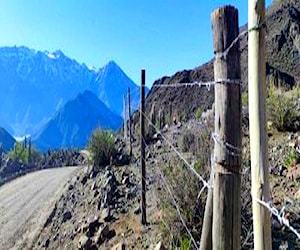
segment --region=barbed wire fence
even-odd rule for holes
[[[157,127],[145,113],[139,110],[139,115],[144,117],[149,125],[153,127],[156,132],[171,150],[186,166],[190,172],[192,174],[197,178],[202,187],[199,192],[198,196],[202,195],[204,191],[213,188],[212,182],[208,181],[195,169],[194,164],[189,162],[185,156],[167,138],[165,134],[159,129]],[[166,177],[160,167],[157,167],[158,175],[161,183],[169,197],[171,202],[175,209],[180,222],[186,231],[194,248],[199,249],[199,241],[194,238],[193,234],[189,228],[182,215],[180,206],[177,201],[174,191],[168,182]],[[151,87],[153,88],[175,88],[204,87],[209,91],[217,84],[230,85],[241,85],[241,79],[216,79],[218,80],[204,82],[200,81],[190,82],[180,82],[169,84],[156,84]],[[291,225],[289,221],[284,215],[284,207],[278,211],[274,206],[273,208],[271,201],[257,200],[251,202],[257,202],[270,212],[270,216],[272,215],[276,217],[280,224],[285,226],[290,229],[299,240],[300,238],[300,233]],[[212,132],[211,137],[214,143],[219,145],[224,148],[229,155],[234,156],[241,156],[242,152],[241,148],[237,147],[226,141],[222,140],[218,134]],[[229,51],[243,38],[247,36],[250,31],[264,27],[265,27],[265,22],[257,26],[245,31],[241,32],[237,38],[232,42],[224,52],[216,54],[216,58],[227,58]],[[162,222],[169,232],[172,240],[175,238],[170,225],[161,217]],[[242,246],[247,246],[249,239],[253,236],[253,232],[248,232]],[[147,142],[146,138],[142,137],[149,149],[151,147]],[[159,200],[157,200],[158,204]]]

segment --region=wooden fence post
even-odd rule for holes
[[[213,211],[213,190],[211,186],[208,191],[206,202],[205,211],[203,221],[201,236],[200,246],[200,250],[212,250],[212,231]],[[214,156],[212,153],[211,160],[211,166],[210,181],[210,185],[213,185],[214,175]]]
[[[0,168],[2,166],[2,162],[3,152],[3,146],[1,142],[0,145]]]
[[[270,201],[270,192],[268,176],[267,136],[266,129],[266,106],[265,102],[266,98],[266,75],[265,52],[265,34],[263,26],[265,19],[265,0],[248,0],[248,26],[249,30],[248,39],[248,76],[249,110],[249,121],[250,139],[251,161],[252,198],[253,218],[254,240],[254,249],[259,250],[271,250],[271,223],[270,214],[267,209],[259,204],[257,200]]]
[[[124,120],[123,124],[124,128],[123,126],[124,137],[125,143],[127,139],[127,126],[126,111],[126,99],[124,94],[123,99],[123,120]]]
[[[238,17],[238,10],[231,6],[226,6],[215,10],[212,14],[212,22],[214,41],[214,52],[216,56],[214,64],[214,77],[216,82],[215,87],[215,130],[214,137],[215,141],[214,152],[215,158],[213,196],[213,249],[216,250],[224,249],[229,250],[235,250],[240,249],[241,215],[240,167],[241,163],[241,90],[240,85],[236,82],[240,83],[240,63],[239,40],[228,50],[228,53],[222,53],[229,47],[239,34]]]
[[[32,156],[32,144],[31,137],[29,137],[28,146],[28,163],[30,166],[32,162],[32,158],[31,160]]]
[[[130,88],[128,88],[128,117],[129,133],[129,155],[132,156],[132,130],[131,125],[132,127],[131,118],[131,109],[130,94]]]
[[[141,157],[141,161],[142,181],[142,201],[141,199],[142,205],[142,225],[146,225],[147,222],[146,217],[146,179],[145,158],[145,121],[144,117],[145,109],[145,71],[146,70],[142,69],[141,74],[141,91],[140,96],[141,100],[140,107],[141,110],[140,115],[140,133]]]

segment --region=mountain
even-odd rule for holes
[[[4,128],[0,127],[0,143],[2,144],[4,152],[7,152],[13,149],[14,147],[15,142],[16,142],[15,140]]]
[[[267,84],[271,83],[277,85],[282,86],[288,89],[300,83],[300,1],[296,0],[276,0],[266,12],[266,22],[267,26],[266,39],[266,64]],[[154,82],[146,101],[146,112],[149,113],[154,105],[156,110],[159,110],[168,118],[176,117],[178,119],[187,119],[193,117],[198,108],[205,110],[211,107],[214,101],[214,90],[212,85],[210,91],[205,87],[201,87],[196,86],[184,88],[159,88],[155,85],[164,84],[171,84],[183,82],[206,81],[212,81],[214,78],[213,60],[193,69],[180,71],[169,77],[163,77]],[[245,36],[240,39],[241,63],[241,69],[242,91],[247,91],[248,81],[248,37]],[[243,25],[240,30],[242,33],[247,27],[247,25]]]
[[[89,68],[85,64],[81,64],[65,55],[59,50],[52,53],[33,50],[23,46],[19,47],[0,47],[0,97],[1,103],[0,108],[1,124],[9,124],[14,135],[19,136],[23,136],[27,134],[33,134],[41,128],[66,102],[75,97],[81,92],[88,90],[96,94],[98,97],[118,114],[121,114],[122,109],[123,95],[127,93],[127,89],[131,88],[133,93],[132,102],[135,103],[139,101],[139,88],[120,68],[116,63],[112,61],[98,71],[93,68]]]
[[[33,136],[33,144],[39,149],[43,151],[49,148],[53,149],[56,148],[85,147],[92,132],[92,131],[99,127],[106,129],[116,130],[119,129],[122,123],[122,118],[109,110],[104,103],[99,100],[96,95],[89,91],[85,91],[66,103],[46,125],[42,128],[40,132]]]
[[[98,71],[96,81],[97,91],[99,99],[105,103],[109,109],[117,114],[122,115],[123,109],[122,97],[128,90],[130,87],[131,95],[131,105],[133,109],[137,109],[139,105],[140,99],[140,87],[135,84],[132,80],[130,80],[120,67],[113,61],[110,61],[107,65]],[[146,88],[146,93],[150,92]]]

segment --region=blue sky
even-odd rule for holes
[[[213,57],[212,44],[211,23],[210,16],[212,11],[216,8],[227,4],[231,4],[239,9],[240,25],[247,23],[247,0],[242,0],[146,0],[0,0],[0,46],[24,45],[42,51],[47,50],[51,52],[58,49],[62,50],[65,54],[81,63],[85,63],[89,66],[102,67],[110,60],[115,60],[131,79],[139,85],[141,68],[146,68],[147,86],[151,85],[153,81],[165,75],[170,75],[180,70],[193,68],[204,63]],[[267,0],[265,4],[270,5],[271,0]]]

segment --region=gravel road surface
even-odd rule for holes
[[[44,224],[55,202],[62,194],[69,179],[75,174],[79,167],[68,167],[64,168],[48,169],[28,174],[10,182],[0,187],[0,250],[11,249],[28,249]]]

